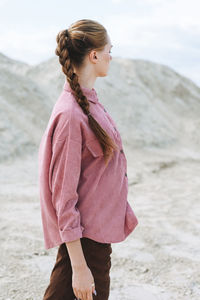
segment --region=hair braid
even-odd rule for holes
[[[74,73],[73,65],[80,65],[87,52],[83,53],[81,62],[72,59],[71,56],[73,56],[72,53],[76,52],[75,41],[71,40],[70,31],[66,29],[59,32],[56,37],[57,45],[55,52],[55,54],[59,57],[59,61],[62,67],[62,71],[66,76],[67,80],[69,83],[74,95],[77,102],[79,104],[83,111],[88,117],[88,121],[89,125],[95,134],[101,145],[104,155],[106,165],[107,165],[113,153],[113,150],[119,148],[116,144],[106,132],[100,125],[93,117],[90,112],[89,108],[90,104],[86,96],[84,95],[82,90],[78,81],[78,77],[76,73]],[[78,33],[83,35],[79,38],[82,42],[86,43],[87,41],[85,32],[80,27]],[[97,22],[89,21],[94,24],[99,26]],[[79,54],[79,58],[81,53],[76,53]],[[85,21],[84,19],[80,21]],[[72,32],[73,34],[73,27]]]

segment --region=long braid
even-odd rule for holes
[[[67,80],[69,83],[74,95],[77,102],[79,104],[83,111],[88,117],[88,121],[89,125],[95,134],[101,145],[104,155],[106,165],[107,165],[113,153],[113,149],[118,149],[118,147],[114,141],[110,137],[106,132],[93,117],[89,109],[90,105],[88,99],[83,93],[79,83],[77,74],[74,71],[69,52],[69,48],[72,42],[70,38],[70,34],[68,30],[63,30],[58,33],[56,37],[57,45],[58,43],[55,53],[59,57],[59,61],[62,67],[62,71],[66,76]]]

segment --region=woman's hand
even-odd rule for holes
[[[88,266],[79,266],[81,267],[76,267],[72,269],[72,285],[74,293],[77,298],[77,299],[86,300],[93,300],[92,293],[96,294],[95,293],[95,285],[92,285],[93,282],[95,284],[93,276],[90,269],[89,270]]]

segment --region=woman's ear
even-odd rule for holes
[[[92,63],[96,63],[97,56],[97,52],[94,50],[92,50],[89,55],[89,58]]]

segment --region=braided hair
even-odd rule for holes
[[[56,38],[57,46],[55,50],[55,54],[59,57],[59,61],[62,67],[62,70],[65,75],[74,95],[77,102],[88,117],[88,121],[89,125],[97,138],[102,148],[106,165],[107,165],[113,154],[113,150],[117,149],[118,147],[112,139],[107,133],[93,117],[90,112],[89,108],[90,106],[89,102],[87,98],[84,94],[82,90],[78,80],[78,75],[74,71],[73,67],[77,67],[77,68],[81,66],[86,55],[93,49],[102,50],[107,42],[107,32],[105,28],[99,23],[95,21],[86,19],[82,19],[72,24],[68,29],[62,30],[57,34]]]

